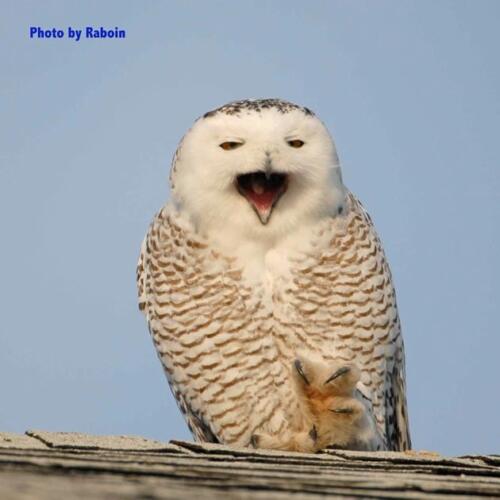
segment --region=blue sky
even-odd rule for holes
[[[500,452],[499,397],[500,216],[499,129],[500,122],[499,3],[494,1],[333,0],[304,2],[286,1],[219,1],[121,2],[33,1],[3,2],[1,20],[0,221],[3,238],[1,247],[0,318],[0,430],[21,432],[28,428],[116,434],[137,434],[162,439],[190,437],[173,400],[136,304],[135,267],[141,241],[154,212],[168,199],[167,170],[178,140],[199,114],[230,100],[249,97],[281,97],[311,107],[328,126],[336,140],[346,184],[361,198],[373,217],[385,247],[394,276],[406,344],[409,409],[414,447],[450,454]],[[29,27],[81,28],[87,25],[125,28],[127,35],[123,40],[30,40]]]

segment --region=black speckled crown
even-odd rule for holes
[[[305,115],[314,116],[314,113],[309,109],[287,101],[275,98],[270,98],[266,99],[251,99],[235,101],[226,104],[220,107],[203,114],[203,118],[208,118],[219,114],[234,115],[238,115],[244,112],[260,112],[269,109],[274,109],[284,114],[296,110],[302,111]]]

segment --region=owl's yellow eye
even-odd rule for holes
[[[241,142],[227,141],[228,142],[224,142],[219,145],[222,149],[226,150],[226,151],[235,149],[243,145]]]
[[[295,148],[299,148],[303,146],[304,145],[304,141],[298,139],[294,139],[294,140],[287,141],[290,146]]]

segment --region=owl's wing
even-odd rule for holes
[[[197,441],[201,441],[217,443],[219,442],[217,438],[210,427],[200,415],[193,411],[189,403],[180,390],[177,390],[171,379],[170,375],[163,361],[155,339],[156,335],[155,328],[151,320],[155,313],[154,308],[151,302],[153,293],[151,288],[152,284],[151,274],[155,272],[155,264],[152,256],[151,247],[155,248],[158,244],[157,238],[159,226],[163,225],[163,210],[154,219],[142,244],[139,258],[136,270],[136,277],[138,292],[138,302],[139,308],[146,316],[150,333],[157,348],[157,353],[165,372],[170,388],[178,406],[186,421],[191,432]]]
[[[409,421],[407,409],[406,392],[404,349],[402,341],[400,350],[401,358],[395,363],[392,371],[388,375],[388,385],[390,389],[386,393],[385,403],[386,407],[386,432],[389,448],[395,451],[402,451],[411,449],[411,440],[409,430]]]
[[[146,307],[147,302],[146,289],[146,283],[148,278],[148,274],[146,270],[147,256],[147,236],[142,242],[138,263],[136,269],[136,280],[138,295],[138,306],[140,310],[144,312]]]
[[[185,419],[189,429],[196,441],[216,443],[220,442],[213,432],[208,424],[198,413],[193,411],[193,410],[181,392],[175,390],[173,384],[171,384],[169,379],[169,385],[179,408]]]
[[[410,447],[409,429],[406,405],[404,349],[392,277],[382,246],[370,217],[357,199],[351,193],[348,198],[349,210],[345,216],[343,229],[337,232],[323,258],[330,270],[330,284],[332,292],[330,312],[331,322],[329,341],[333,342],[335,351],[360,364],[362,372],[361,382],[366,390],[362,393],[370,399],[378,429],[384,435],[388,448],[392,450],[402,450]]]

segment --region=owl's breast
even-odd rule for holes
[[[181,394],[192,412],[210,423],[213,433],[227,443],[246,444],[254,430],[264,425],[277,431],[286,424],[286,415],[298,405],[291,381],[290,372],[293,361],[299,352],[312,352],[327,360],[340,358],[361,364],[367,382],[377,385],[384,376],[388,349],[397,320],[394,295],[387,267],[378,243],[364,228],[365,220],[356,215],[341,221],[340,228],[329,220],[316,229],[312,238],[301,238],[308,243],[287,242],[265,251],[256,251],[255,247],[241,248],[239,255],[226,255],[198,237],[166,213],[161,213],[146,239],[140,285],[152,336],[174,392]]]

